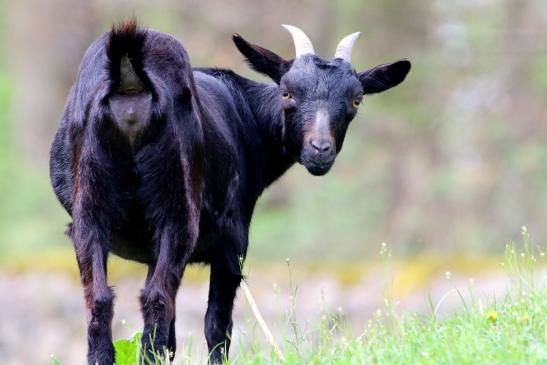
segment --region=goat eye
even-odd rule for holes
[[[354,108],[358,108],[361,103],[361,100],[359,99],[354,99],[353,102],[353,106]]]
[[[290,93],[286,91],[282,93],[283,100],[284,99],[291,99],[292,97],[291,93]]]

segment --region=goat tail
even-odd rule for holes
[[[130,87],[130,85],[135,85],[150,86],[148,79],[143,70],[144,48],[145,42],[147,35],[147,30],[139,27],[136,18],[133,17],[128,20],[113,26],[111,30],[108,34],[108,38],[106,44],[107,64],[107,68],[112,89]]]

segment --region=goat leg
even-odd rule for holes
[[[85,223],[80,225],[76,224],[74,228],[74,244],[77,260],[79,266],[84,293],[87,315],[88,365],[110,365],[114,363],[114,348],[112,342],[111,324],[113,315],[113,290],[107,285],[106,268],[108,251],[103,246],[106,238],[100,231]],[[84,220],[76,219],[76,222]]]
[[[165,350],[168,350],[170,359],[174,357],[176,343],[174,337],[175,299],[189,254],[187,248],[195,246],[188,243],[189,238],[183,227],[184,223],[170,224],[162,230],[159,241],[159,249],[158,260],[140,297],[141,304],[144,320],[144,329],[142,339],[143,357],[153,359],[156,354],[163,355]]]
[[[175,316],[174,316],[170,323],[167,344],[167,348],[170,357],[170,361],[173,361],[176,349],[176,343],[175,320]],[[146,281],[145,283],[145,287],[149,287],[148,286],[153,276],[156,266],[156,262],[149,264]]]
[[[232,323],[232,314],[235,296],[242,278],[241,271],[241,261],[244,257],[247,245],[239,245],[238,242],[247,241],[243,239],[246,235],[238,238],[232,233],[230,238],[226,238],[222,243],[222,247],[217,254],[215,259],[211,263],[210,286],[208,300],[208,306],[205,318],[205,336],[207,341],[209,353],[209,363],[214,364],[222,364],[224,359],[227,359],[231,341]],[[244,231],[235,229],[234,232]]]

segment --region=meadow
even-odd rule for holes
[[[540,247],[531,243],[528,231],[523,227],[523,242],[517,245],[513,243],[506,246],[504,260],[500,264],[512,282],[502,297],[487,297],[475,292],[472,281],[463,293],[461,288],[450,288],[436,303],[429,298],[430,312],[420,314],[401,310],[392,297],[393,281],[385,289],[384,305],[377,310],[364,326],[364,331],[356,336],[348,330],[346,320],[341,310],[333,312],[324,311],[317,322],[304,329],[299,326],[295,318],[295,308],[298,304],[297,287],[290,283],[290,306],[288,307],[284,335],[279,341],[274,338],[278,335],[270,332],[266,323],[265,328],[255,327],[253,339],[244,345],[233,343],[232,348],[236,347],[237,354],[224,364],[428,364],[530,364],[545,364],[547,360],[547,277],[545,253]],[[132,338],[115,340],[117,365],[170,365],[164,354],[142,355],[140,347],[140,333],[136,333]],[[190,342],[181,345],[174,364],[193,364],[203,362],[202,358],[196,358]],[[455,311],[444,318],[440,318],[439,312],[446,298],[451,295],[459,297],[459,305]],[[390,258],[388,246],[383,246],[380,256],[388,266]],[[263,320],[258,308],[254,318],[259,322]],[[58,359],[52,358],[51,365],[62,365]],[[451,273],[445,273],[449,283]]]

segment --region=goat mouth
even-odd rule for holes
[[[323,161],[316,161],[309,159],[302,159],[301,163],[308,171],[310,173],[315,176],[322,176],[329,172],[334,162],[334,158]]]

